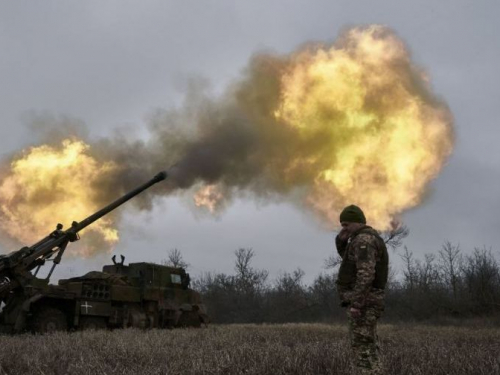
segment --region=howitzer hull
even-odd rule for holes
[[[147,263],[134,263],[127,266],[123,264],[103,267],[103,272],[91,272],[83,276],[59,281],[59,285],[41,285],[27,289],[26,294],[18,296],[18,301],[11,306],[20,306],[22,310],[12,309],[3,312],[3,332],[30,331],[40,333],[63,330],[111,329],[133,327],[145,329],[155,328],[198,327],[208,324],[209,320],[199,294],[188,287],[185,277],[189,277],[183,269]]]

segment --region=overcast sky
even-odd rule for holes
[[[500,195],[500,128],[498,111],[500,106],[500,38],[498,30],[500,1],[433,0],[429,1],[338,1],[209,0],[109,1],[0,1],[0,154],[6,155],[39,142],[26,125],[33,112],[68,116],[84,123],[91,137],[107,136],[117,129],[131,128],[137,136],[147,137],[146,121],[157,108],[168,109],[182,102],[187,81],[193,77],[205,77],[216,90],[221,90],[238,77],[252,54],[263,50],[287,53],[306,41],[333,41],[343,27],[373,23],[384,24],[394,29],[410,47],[414,59],[428,71],[435,91],[447,101],[454,115],[457,140],[455,150],[441,174],[432,184],[428,199],[419,207],[404,214],[403,219],[412,232],[405,244],[417,255],[437,252],[445,239],[459,244],[467,254],[475,247],[490,246],[498,256]],[[302,268],[308,281],[322,271],[324,259],[334,251],[333,233],[324,230],[310,216],[287,204],[259,205],[252,201],[237,201],[219,218],[200,216],[182,199],[171,198],[160,201],[152,212],[129,212],[120,227],[121,241],[114,253],[126,255],[129,261],[161,261],[173,247],[181,250],[194,275],[207,271],[233,272],[234,249],[250,246],[256,252],[255,267],[268,269],[273,277],[282,272]],[[108,259],[108,255],[92,260],[64,260],[57,275],[63,277],[98,268]],[[398,264],[398,255],[393,253],[394,264]]]

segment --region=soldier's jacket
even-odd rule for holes
[[[384,289],[387,281],[388,271],[388,253],[384,242],[376,230],[368,226],[364,226],[351,235],[347,243],[342,242],[337,237],[336,242],[337,249],[342,259],[337,281],[337,288],[343,305],[361,309],[368,306],[375,306],[383,308]]]

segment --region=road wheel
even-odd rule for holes
[[[107,327],[107,323],[105,319],[101,317],[93,317],[85,316],[80,318],[80,322],[79,327],[82,330],[99,330],[106,329]]]
[[[197,311],[184,311],[181,315],[178,321],[177,326],[178,327],[193,327],[197,328],[201,327],[201,320],[199,315]]]
[[[174,310],[164,309],[165,310],[160,310],[159,315],[159,327],[162,328],[171,329],[175,327],[175,323],[177,319],[176,314],[178,313]]]
[[[60,310],[56,308],[48,307],[43,307],[34,313],[31,326],[33,331],[37,333],[47,333],[59,331],[66,331],[68,328],[67,318],[65,314]]]

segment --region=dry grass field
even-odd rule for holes
[[[349,374],[349,353],[345,326],[314,324],[288,324],[284,325],[243,325],[213,326],[202,329],[161,330],[141,331],[133,329],[116,331],[97,331],[55,334],[43,336],[25,335],[0,337],[0,374],[227,374],[274,374]],[[487,328],[383,325],[380,329],[381,345],[388,374],[457,374],[500,374],[500,329]]]

